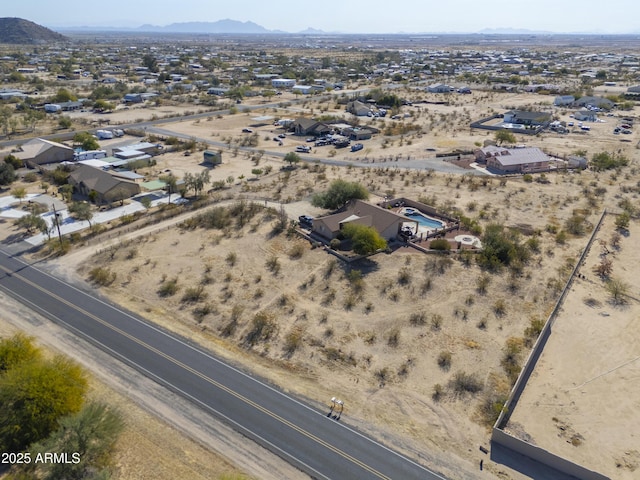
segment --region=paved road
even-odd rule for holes
[[[239,370],[230,366],[186,341],[152,326],[141,319],[54,277],[0,250],[0,288],[28,306],[145,374],[167,388],[187,398],[200,407],[276,453],[314,478],[323,479],[439,479],[443,478],[333,419],[327,417],[328,410],[320,411],[291,397]]]

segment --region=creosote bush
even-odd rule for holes
[[[94,283],[101,286],[107,286],[111,284],[115,281],[116,277],[116,273],[107,268],[100,267],[96,267],[89,271],[89,279]]]
[[[469,374],[463,371],[458,371],[450,381],[449,384],[456,395],[462,395],[466,393],[474,394],[481,391],[483,387],[482,383],[477,375]]]

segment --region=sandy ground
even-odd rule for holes
[[[638,411],[640,404],[640,335],[636,323],[640,313],[640,294],[636,280],[640,254],[637,245],[640,226],[633,224],[628,235],[622,238],[619,250],[611,247],[609,241],[614,230],[613,216],[608,216],[580,272],[585,277],[576,280],[554,324],[553,332],[513,414],[506,428],[518,436],[554,453],[615,479],[624,480],[636,479],[640,470],[640,418]],[[629,286],[629,297],[624,305],[614,305],[601,280],[592,270],[601,261],[602,249],[600,241],[608,245],[609,257],[613,262],[612,277],[621,280]]]
[[[569,237],[566,243],[557,243],[547,227],[561,228],[574,211],[583,212],[592,224],[604,207],[616,207],[622,187],[636,188],[636,168],[623,175],[586,173],[547,173],[548,183],[525,183],[520,179],[487,179],[425,171],[405,171],[394,168],[395,157],[417,159],[457,148],[469,148],[492,137],[485,131],[470,131],[467,124],[490,111],[553,101],[551,97],[476,92],[448,106],[405,107],[425,129],[425,133],[369,139],[357,158],[375,160],[370,169],[315,165],[281,173],[282,160],[268,153],[272,150],[286,153],[305,140],[286,138],[282,147],[272,140],[273,126],[254,127],[259,133],[258,149],[266,150],[258,166],[273,165],[273,173],[250,180],[255,163],[242,151],[223,149],[224,164],[211,172],[213,181],[233,177],[230,188],[213,194],[222,197],[266,198],[287,201],[287,213],[294,218],[303,213],[317,215],[308,202],[310,195],[324,189],[334,177],[361,182],[373,193],[421,198],[443,210],[457,209],[484,225],[496,221],[524,232],[523,241],[536,230],[541,246],[520,274],[492,274],[486,294],[478,294],[477,285],[482,273],[473,261],[469,266],[455,257],[450,265],[403,247],[357,267],[362,273],[362,283],[352,281],[332,256],[297,239],[271,235],[274,215],[261,212],[243,226],[217,230],[182,230],[172,222],[123,236],[113,257],[107,254],[92,256],[99,247],[96,242],[57,261],[49,267],[72,278],[78,268],[82,280],[93,265],[115,271],[117,280],[102,292],[127,307],[210,348],[322,408],[333,395],[346,400],[344,419],[451,478],[525,478],[516,472],[494,464],[478,451],[478,445],[488,446],[489,430],[479,419],[478,408],[488,390],[509,390],[500,362],[506,339],[522,336],[532,317],[546,318],[557,297],[557,287],[566,280],[567,266],[576,261],[588,237]],[[635,144],[610,133],[611,124],[598,124],[587,134],[518,137],[521,142],[564,154],[583,148],[592,153],[616,148],[637,163]],[[162,125],[166,129],[220,143],[240,138],[253,117],[263,114],[291,117],[296,112],[268,110]],[[186,157],[176,153],[160,156],[158,165],[143,173],[156,174],[169,170],[178,174],[201,171],[199,154]],[[477,375],[484,387],[483,394],[454,396],[448,385],[456,371]],[[251,347],[246,341],[255,313],[263,311],[274,320],[274,333]],[[164,278],[178,278],[178,294],[161,299],[157,292]],[[350,152],[340,151],[331,156],[329,147],[318,147],[312,157],[346,159],[354,158]],[[193,303],[181,301],[184,292],[203,286],[203,300]],[[451,353],[451,368],[441,368],[436,360],[444,352]],[[414,314],[424,314],[425,325],[413,326],[409,319]],[[431,397],[436,384],[443,386],[444,395],[438,402]],[[200,318],[193,311],[206,305],[210,313]],[[276,259],[281,268],[275,274],[266,264]],[[309,102],[307,110],[321,111],[326,107]],[[5,235],[17,233],[10,224],[4,224]],[[506,313],[495,313],[498,302],[503,302]],[[589,201],[598,186],[605,192]],[[477,469],[479,459],[484,457],[484,473]]]

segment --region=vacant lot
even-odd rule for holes
[[[533,374],[507,426],[508,430],[532,443],[593,470],[617,479],[636,479],[640,470],[640,440],[637,435],[640,430],[638,411],[640,392],[640,333],[636,322],[640,315],[639,292],[636,281],[640,259],[637,243],[640,228],[634,223],[628,234],[621,238],[619,248],[612,247],[610,240],[615,230],[612,217],[608,216],[580,272],[585,278],[577,279],[554,325],[552,334]],[[604,283],[593,271],[603,258],[612,259],[612,278],[624,282],[628,287],[629,297],[623,297],[623,303],[614,303]]]

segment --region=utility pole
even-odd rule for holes
[[[60,224],[58,214],[55,207],[55,204],[52,204],[52,206],[54,214],[54,221],[57,228],[60,246],[62,248],[63,245],[62,240],[60,228]]]

